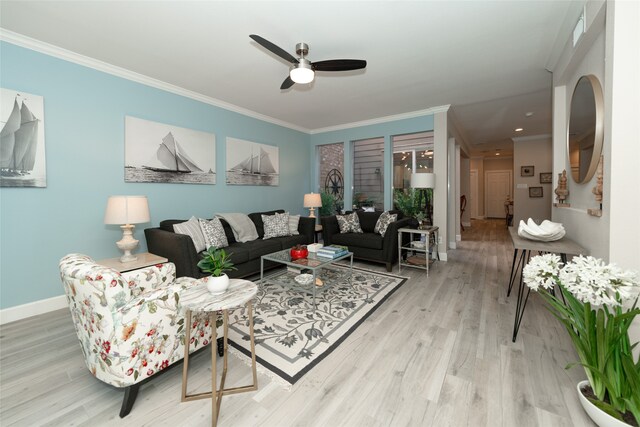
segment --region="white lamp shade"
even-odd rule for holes
[[[411,188],[428,188],[432,189],[435,188],[435,174],[431,173],[412,173],[411,178]]]
[[[308,193],[310,194],[305,194],[304,199],[304,207],[307,208],[312,208],[321,207],[322,203],[320,194],[316,193]]]
[[[148,203],[146,196],[109,196],[104,219],[104,224],[132,224],[145,223],[150,221],[150,217]]]

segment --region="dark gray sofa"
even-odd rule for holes
[[[242,243],[236,242],[231,228],[225,220],[221,219],[229,245],[224,250],[231,255],[231,260],[237,269],[226,273],[232,278],[240,278],[249,276],[260,272],[260,256],[292,247],[298,244],[306,244],[313,243],[314,239],[315,219],[301,216],[298,228],[299,235],[280,237],[263,240],[264,232],[263,224],[261,215],[271,215],[284,212],[284,210],[252,213],[248,215],[255,225],[259,238],[253,241]],[[145,229],[145,235],[149,252],[165,257],[175,264],[177,277],[190,277],[199,278],[207,275],[196,267],[201,258],[197,252],[191,238],[187,235],[178,234],[173,231],[173,224],[180,223],[187,220],[168,219],[160,222],[160,227]],[[279,266],[274,263],[265,263],[265,269]]]
[[[382,212],[367,212],[357,211],[357,213],[363,233],[340,233],[338,222],[336,216],[321,217],[321,222],[323,229],[323,237],[325,245],[337,244],[347,246],[356,258],[385,264],[387,271],[391,271],[393,265],[398,257],[398,229],[409,225],[409,218],[403,218],[403,214],[399,211],[391,211],[392,214],[398,214],[398,220],[390,224],[384,236],[385,237],[373,232],[377,221]]]

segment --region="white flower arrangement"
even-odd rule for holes
[[[637,273],[623,270],[612,264],[606,264],[597,258],[578,256],[564,266],[558,255],[547,254],[533,257],[523,269],[523,279],[529,288],[539,293],[547,303],[550,311],[563,323],[574,345],[597,400],[591,400],[595,405],[609,414],[622,421],[622,414],[631,413],[640,426],[640,361],[633,361],[632,349],[636,344],[630,344],[628,329],[636,315],[640,314],[637,304],[640,293],[640,283]],[[563,299],[556,297],[554,289],[557,285]]]

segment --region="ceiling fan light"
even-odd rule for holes
[[[302,84],[306,84],[312,82],[314,78],[314,72],[309,61],[302,59],[299,63],[291,68],[290,73],[290,77],[295,83]]]

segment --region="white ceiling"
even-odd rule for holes
[[[477,153],[510,143],[510,137],[551,133],[551,75],[547,70],[557,40],[565,40],[570,33],[572,20],[582,2],[513,0],[507,1],[306,2],[152,1],[43,1],[0,2],[0,24],[2,28],[262,114],[307,130],[313,130],[451,104],[462,131]],[[366,70],[334,73],[317,73],[314,83],[282,91],[278,88],[288,73],[288,63],[253,42],[248,34],[258,34],[295,55],[295,44],[304,41],[310,45],[308,57],[311,61],[348,58],[365,59],[368,63]],[[514,133],[515,127],[524,127],[524,132]],[[530,111],[535,115],[526,119],[524,114]]]

